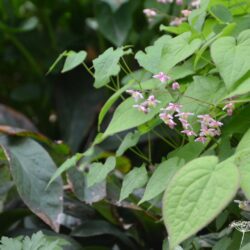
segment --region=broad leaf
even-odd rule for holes
[[[233,18],[232,15],[229,10],[224,6],[219,4],[217,5],[213,5],[210,10],[210,12],[215,18],[224,23],[232,22]]]
[[[106,196],[106,182],[104,181],[93,186],[88,188],[87,185],[87,178],[86,174],[82,172],[77,169],[70,169],[67,174],[68,174],[68,180],[71,186],[73,191],[78,199],[87,203],[87,204],[91,204],[99,201],[105,198]]]
[[[211,221],[222,211],[235,195],[238,188],[239,174],[235,165],[230,161],[225,161],[218,164],[218,159],[213,156],[208,156],[193,160],[182,168],[178,172],[171,181],[165,193],[163,201],[163,218],[169,234],[170,248],[171,250],[180,243],[192,235],[196,233]]]
[[[62,71],[62,73],[64,73],[73,69],[83,63],[86,58],[87,54],[85,51],[81,51],[77,52],[73,51],[69,51],[68,53],[67,51],[67,57],[64,64]]]
[[[165,35],[156,40],[153,46],[150,46],[145,49],[145,53],[141,51],[137,52],[135,56],[140,66],[141,66],[145,69],[153,73],[157,73],[160,71],[159,67],[161,60],[162,53],[163,49],[167,42],[168,42],[171,40],[171,36]]]
[[[242,138],[238,145],[236,149],[236,152],[239,152],[246,149],[250,149],[250,129],[248,129]]]
[[[239,152],[234,156],[234,160],[235,164],[239,167],[240,177],[240,186],[248,200],[249,198],[250,200],[250,147],[247,148],[249,149],[242,150]]]
[[[184,160],[181,160],[177,158],[172,158],[170,159],[162,162],[155,170],[153,174],[149,180],[146,187],[145,192],[139,204],[152,199],[163,192],[167,187],[168,184],[177,171],[179,170],[182,165],[184,165]]]
[[[94,163],[90,165],[90,169],[88,174],[87,175],[87,187],[91,187],[95,184],[100,183],[104,180],[105,180],[108,174],[115,168],[116,164],[116,158],[114,157],[110,157],[106,160],[105,164],[99,163]]]
[[[1,137],[0,143],[4,148],[10,167],[11,172],[19,194],[24,202],[34,213],[55,230],[59,231],[59,225],[58,218],[62,212],[63,192],[62,179],[57,178],[46,191],[46,187],[51,177],[56,170],[55,164],[45,150],[36,142],[30,139],[10,138]]]
[[[136,168],[135,168],[126,175],[123,181],[120,196],[119,201],[121,201],[125,199],[135,190],[144,186],[146,183],[148,179],[147,171],[144,165],[143,166]]]
[[[129,52],[124,52],[123,48],[118,48],[114,50],[112,47],[107,50],[92,62],[95,70],[94,77],[95,78],[94,87],[99,88],[104,86],[109,83],[111,75],[112,76],[116,76],[120,71],[119,61],[122,56]]]
[[[110,2],[112,0],[106,0],[103,2],[97,0],[95,8],[95,14],[98,24],[98,28],[102,35],[106,38],[113,44],[116,46],[120,46],[123,45],[126,39],[131,28],[132,24],[133,17],[132,16],[138,3],[137,1],[131,1],[125,2],[125,0],[113,1],[115,3],[111,5],[104,2]]]
[[[121,156],[128,148],[133,147],[137,144],[140,138],[141,134],[139,131],[135,131],[133,134],[132,132],[127,134],[120,145],[116,152],[117,157],[118,156]]]
[[[150,112],[147,114],[143,114],[145,113],[141,112],[132,106],[135,104],[135,103],[133,98],[129,98],[127,99],[119,105],[115,112],[109,125],[104,134],[104,136],[108,136],[117,133],[143,124],[150,120],[156,115],[157,115],[160,109],[161,108],[165,107],[167,103],[171,101],[171,97],[168,93],[163,91],[160,94],[158,90],[158,92],[156,92],[155,97],[162,102],[158,104],[157,107],[152,108]]]
[[[233,37],[224,37],[219,39],[212,44],[211,49],[211,54],[214,61],[228,89],[233,90],[234,84],[250,70],[250,63],[249,65],[250,57],[250,30],[246,30],[239,34],[237,39]]]
[[[188,112],[192,112],[196,114],[207,113],[212,106],[218,104],[219,100],[225,95],[225,88],[223,84],[219,78],[210,76],[207,77],[203,76],[195,76],[193,81],[188,87],[186,91],[180,101],[180,102],[183,106],[183,110]]]
[[[159,71],[167,72],[177,64],[181,62],[189,57],[199,48],[201,44],[201,40],[197,39],[191,40],[191,32],[186,32],[168,41],[163,48],[162,55],[162,56],[159,67]]]

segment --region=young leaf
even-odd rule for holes
[[[8,139],[2,136],[0,142],[4,149],[7,158],[9,162],[11,172],[19,194],[23,201],[30,209],[32,211],[46,223],[52,227],[55,231],[59,230],[58,216],[62,213],[63,191],[63,186],[61,178],[56,179],[46,191],[47,184],[56,170],[55,164],[46,151],[36,142],[30,139],[24,138],[12,138]]]
[[[121,201],[125,199],[136,189],[143,187],[146,183],[148,179],[147,171],[144,165],[143,166],[136,168],[135,168],[126,175],[123,181],[120,196],[119,201]]]
[[[224,37],[219,39],[212,44],[211,49],[211,54],[214,61],[228,89],[232,90],[236,82],[247,73],[250,69],[250,63],[249,65],[250,57],[250,30],[246,30],[239,34],[237,39],[233,37]]]
[[[159,67],[161,59],[162,51],[165,44],[171,40],[171,36],[165,35],[156,40],[153,46],[150,46],[145,49],[146,52],[145,53],[141,51],[137,52],[135,56],[135,58],[138,62],[140,66],[141,66],[145,69],[153,73],[157,73],[160,71]]]
[[[87,54],[85,51],[73,52],[75,51],[70,51],[68,52],[67,53],[67,57],[65,61],[64,66],[62,70],[62,73],[64,73],[73,69],[78,66],[82,63],[83,63],[86,58]]]
[[[133,134],[132,132],[127,134],[123,140],[121,144],[117,150],[116,153],[117,156],[121,156],[128,148],[135,146],[138,142],[140,138],[141,134],[139,131],[135,131]]]
[[[95,80],[94,85],[95,88],[99,88],[104,86],[109,83],[111,75],[112,76],[116,76],[120,71],[119,61],[122,56],[128,53],[131,53],[128,51],[124,52],[123,48],[118,48],[114,50],[112,47],[107,50],[92,62],[95,70],[94,76]]]
[[[67,56],[67,51],[62,52],[60,55],[59,55],[55,61],[49,69],[47,73],[48,74],[52,72],[57,65],[63,58],[63,57]]]
[[[77,153],[77,154],[66,160],[56,171],[51,178],[46,188],[47,189],[53,181],[54,181],[66,171],[75,166],[76,166],[77,162],[83,157],[83,154],[79,153]]]
[[[170,248],[172,250],[180,243],[192,235],[196,233],[216,217],[226,206],[237,192],[239,179],[239,174],[235,165],[230,161],[225,161],[218,164],[218,159],[213,156],[208,156],[192,160],[182,168],[178,172],[171,181],[165,193],[163,200],[163,218],[169,234]]]
[[[160,109],[161,108],[165,107],[167,103],[171,101],[172,97],[166,92],[161,91],[163,92],[161,93],[157,92],[157,94],[155,94],[156,99],[157,99],[162,102],[160,103],[156,106],[157,107],[152,108],[150,112],[147,114],[143,114],[145,113],[139,111],[135,108],[133,106],[135,103],[133,98],[129,98],[120,104],[116,110],[108,127],[104,133],[104,137],[107,136],[141,125],[150,120],[156,115],[157,115]]]
[[[146,201],[150,200],[154,198],[161,193],[166,189],[168,184],[177,171],[184,165],[184,160],[182,160],[178,158],[172,158],[170,159],[165,161],[160,164],[159,164],[151,177],[148,182],[143,196],[139,203],[140,204]]]
[[[93,163],[90,167],[89,173],[87,175],[87,187],[91,187],[95,184],[99,183],[106,179],[107,175],[115,168],[116,164],[116,158],[114,157],[108,157],[104,165],[101,163]]]

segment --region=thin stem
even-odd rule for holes
[[[182,96],[188,98],[189,98],[194,100],[198,102],[204,104],[202,103],[206,103],[206,104],[211,106],[216,107],[214,104],[207,102],[203,100],[202,100],[192,97],[185,95]]]
[[[245,230],[244,232],[243,230],[242,235],[240,246],[240,250],[241,249],[243,242],[245,234]]]
[[[159,133],[154,130],[152,130],[152,132],[166,143],[172,147],[175,148],[177,147],[171,142],[165,138],[160,135]]]
[[[142,154],[138,152],[134,149],[132,148],[127,149],[129,150],[141,158],[149,163],[151,163],[149,159],[147,157]],[[118,135],[115,136],[122,142],[122,140],[120,136]]]
[[[82,64],[89,74],[94,78],[94,74],[88,67],[85,63],[84,61]]]

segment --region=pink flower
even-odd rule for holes
[[[160,101],[156,99],[154,95],[150,95],[147,100],[147,105],[150,107],[155,107],[159,102],[160,104]]]
[[[188,17],[191,13],[193,11],[186,9],[182,10],[181,12],[184,17]]]
[[[230,102],[226,104],[222,109],[222,110],[226,110],[228,115],[228,116],[232,116],[234,108],[234,103]]]
[[[172,129],[177,125],[173,120],[173,116],[164,112],[159,114],[160,119],[164,121],[164,123],[170,127]]]
[[[140,91],[130,90],[126,90],[126,92],[130,94],[134,99],[137,103],[139,100],[140,99],[144,99],[144,98],[141,92]]]
[[[191,6],[195,8],[199,8],[200,6],[200,0],[194,0],[191,2]]]
[[[156,16],[157,14],[155,10],[151,9],[144,9],[143,12],[148,18],[151,18]]]
[[[218,121],[214,120],[212,121],[211,121],[209,125],[212,127],[217,128],[223,126],[223,123],[222,123]]]
[[[146,114],[150,111],[148,107],[143,103],[144,104],[137,105],[139,104],[133,105],[133,107],[138,109],[140,111]]]
[[[186,18],[184,17],[177,17],[170,22],[170,26],[178,26],[184,22],[185,20],[186,22]]]
[[[179,5],[183,5],[183,0],[176,0],[176,4]]]
[[[179,120],[181,123],[184,129],[188,129],[190,126],[191,128],[191,126],[187,120],[182,118],[179,118]]]
[[[179,113],[181,108],[182,108],[182,105],[173,103],[169,103],[168,106],[163,110],[177,112]]]
[[[179,83],[175,81],[175,82],[172,83],[172,88],[173,90],[177,90],[181,88],[180,87]]]
[[[194,131],[186,129],[186,130],[181,131],[181,133],[183,133],[187,135],[188,136],[196,136],[196,133]]]
[[[202,142],[204,145],[206,143],[207,139],[206,137],[200,136],[196,138],[195,141],[196,142]]]
[[[157,0],[157,2],[162,3],[172,3],[174,1],[172,0]]]
[[[163,72],[161,72],[152,76],[154,77],[152,78],[158,79],[163,83],[164,83],[169,80],[170,80],[170,77]]]

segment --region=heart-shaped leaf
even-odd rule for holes
[[[201,157],[190,162],[180,169],[171,181],[165,193],[163,200],[163,218],[169,234],[170,248],[172,250],[180,243],[189,237],[196,233],[214,219],[226,206],[237,192],[239,179],[239,174],[235,164],[231,161],[225,161],[218,164],[218,160],[217,157],[211,156]]]
[[[246,30],[239,34],[237,39],[233,37],[224,37],[219,39],[212,44],[211,49],[211,54],[214,61],[228,89],[232,90],[236,82],[247,73],[250,69],[250,63],[249,65],[250,57],[250,30]]]

